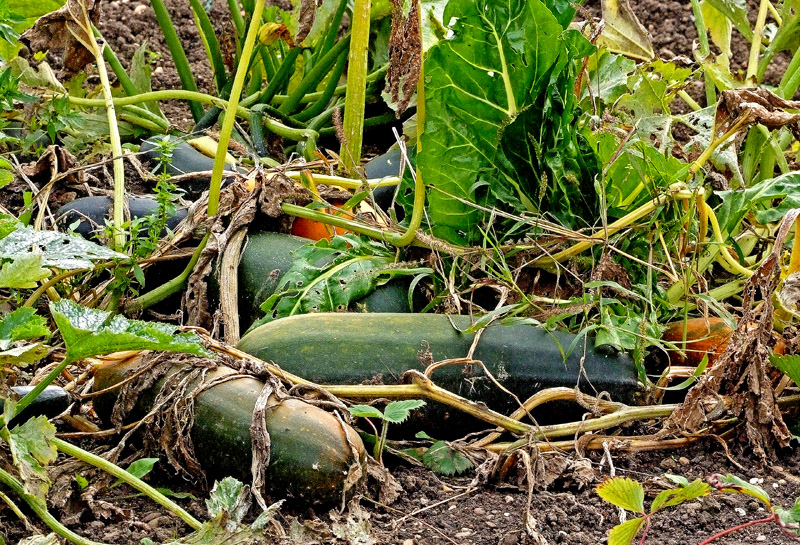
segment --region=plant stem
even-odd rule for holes
[[[16,405],[14,416],[18,415],[34,401],[42,392],[48,386],[60,375],[69,364],[75,361],[66,356],[65,359],[57,366],[41,381],[29,392],[18,401]]]
[[[795,221],[795,231],[793,244],[789,266],[787,272],[787,276],[793,273],[800,271],[800,216],[798,216]]]
[[[181,82],[183,89],[192,92],[197,92],[198,90],[193,74],[184,50],[170,18],[169,14],[164,4],[163,0],[151,0],[151,4],[154,10],[159,25],[163,33]],[[196,101],[189,102],[190,109],[195,122],[202,118],[204,112],[200,103]]]
[[[377,440],[374,450],[374,456],[378,463],[382,465],[382,452],[383,452],[389,425],[388,421],[384,419],[382,422],[382,427],[380,436]]]
[[[279,111],[287,115],[291,114],[303,101],[303,98],[311,92],[328,73],[351,42],[349,35],[338,42],[306,75],[299,84],[283,102],[279,105]],[[325,91],[319,93],[318,97],[321,97]],[[348,82],[350,77],[348,74]]]
[[[231,135],[236,118],[235,113],[241,96],[245,78],[248,72],[250,60],[260,25],[265,0],[256,0],[254,9],[235,76],[228,105],[219,136],[219,143],[214,163],[210,185],[207,212],[209,218],[217,214],[219,203],[219,197],[229,140]]]
[[[348,60],[348,71],[343,128],[344,137],[339,154],[345,170],[353,177],[358,177],[357,169],[360,164],[363,133],[364,112],[366,95],[368,54],[370,23],[371,0],[354,0],[354,5],[351,17],[351,31],[352,37]]]
[[[124,306],[123,311],[126,315],[141,311],[153,305],[182,290],[185,286],[187,281],[199,259],[199,258],[211,235],[207,232],[195,251],[186,267],[179,276],[159,286],[153,290],[129,301]]]
[[[698,51],[702,61],[705,62],[710,53],[710,47],[706,28],[699,0],[691,0],[692,8],[698,35],[699,51]],[[704,80],[706,95],[707,107],[716,102],[716,95],[714,83],[704,73]]]
[[[226,108],[229,101],[207,94],[193,91],[179,90],[164,90],[160,91],[152,91],[129,97],[121,97],[112,99],[115,106],[121,106],[146,102],[152,100],[184,100],[193,101]],[[67,96],[70,103],[81,106],[94,107],[102,107],[106,103],[101,99],[91,99],[76,97],[69,95],[60,95]],[[238,116],[246,120],[250,119],[250,112],[242,106],[238,106],[236,110]]]
[[[720,538],[731,533],[735,532],[754,525],[777,521],[777,515],[773,513],[768,517],[761,519],[746,522],[713,535],[697,545],[707,545]]]
[[[57,535],[78,545],[106,545],[100,542],[96,542],[81,536],[71,531],[53,516],[49,511],[44,500],[25,491],[24,486],[12,475],[0,467],[0,481],[23,499],[40,519]]]
[[[769,4],[769,0],[760,0],[759,10],[756,23],[754,28],[748,65],[746,76],[746,84],[755,86],[759,83],[755,80],[758,69],[758,60],[761,47],[762,37],[768,11]]]
[[[81,461],[96,467],[119,479],[139,491],[183,520],[187,525],[196,530],[203,524],[170,499],[165,496],[157,490],[125,470],[103,458],[62,440],[54,437],[50,442],[59,450]]]

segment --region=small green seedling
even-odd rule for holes
[[[662,508],[674,506],[709,494],[711,490],[710,485],[698,479],[685,485],[663,491],[658,494],[651,504],[649,512],[645,512],[644,501],[644,488],[642,484],[629,478],[614,477],[599,485],[596,489],[599,496],[609,503],[640,515],[636,518],[628,520],[612,528],[608,537],[608,545],[630,545],[639,533],[643,529],[639,545],[643,544],[651,525],[652,516]]]
[[[385,445],[389,423],[401,423],[407,419],[411,411],[426,405],[424,400],[409,400],[396,401],[388,403],[383,412],[376,408],[368,405],[355,405],[349,408],[350,413],[355,417],[370,418],[377,418],[382,421],[382,427],[379,438],[376,442],[374,449],[374,455],[375,459],[382,463],[381,456]]]

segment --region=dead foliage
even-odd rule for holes
[[[766,460],[776,446],[787,447],[792,437],[782,417],[774,387],[769,359],[775,340],[772,335],[774,307],[772,299],[780,280],[780,251],[800,209],[792,209],[784,218],[776,238],[773,251],[748,281],[743,292],[742,315],[725,351],[717,361],[688,393],[685,400],[665,422],[664,429],[673,432],[696,432],[708,427],[711,421],[718,417],[720,404],[743,423],[746,440],[760,458]],[[756,305],[757,296],[762,300]]]
[[[419,0],[413,0],[407,16],[403,12],[404,0],[392,0],[393,5],[392,22],[389,45],[389,66],[387,74],[387,84],[386,91],[398,105],[397,114],[398,118],[407,108],[412,97],[420,75],[422,63],[422,45],[419,22]]]
[[[793,114],[786,111],[788,109],[800,109],[800,101],[787,100],[764,88],[743,88],[723,91],[716,112],[716,127],[724,130],[728,127],[740,127],[756,123],[762,124],[771,130],[787,127],[792,131],[796,138],[800,137],[800,114]]]

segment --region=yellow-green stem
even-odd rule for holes
[[[346,98],[343,124],[344,140],[341,147],[340,154],[345,169],[353,178],[358,176],[357,168],[360,163],[363,132],[364,112],[366,97],[367,71],[371,4],[371,0],[355,0],[351,20],[351,40],[348,61],[348,72]]]
[[[758,66],[758,62],[762,39],[763,32],[770,3],[769,0],[761,0],[756,23],[754,28],[752,41],[746,76],[746,84],[754,86],[758,84],[756,77]]]
[[[226,159],[228,144],[236,118],[234,114],[237,110],[254,45],[260,26],[265,0],[256,0],[251,20],[236,73],[225,115],[219,135],[219,143],[211,176],[207,213],[210,218],[217,214],[219,203],[219,196]]]

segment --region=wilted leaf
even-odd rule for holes
[[[411,400],[392,401],[385,407],[383,416],[386,421],[393,423],[401,423],[409,417],[412,410],[419,408],[425,405],[425,401],[411,399]]]
[[[41,266],[43,261],[41,252],[24,254],[10,262],[4,263],[0,269],[0,287],[22,289],[35,288],[37,282],[46,278],[52,274],[50,270],[46,269]]]
[[[602,0],[602,14],[605,24],[597,43],[603,45],[613,52],[618,53],[634,58],[646,61],[650,61],[655,57],[650,36],[646,29],[642,26],[629,4],[627,0]]]
[[[42,265],[56,267],[60,269],[71,270],[91,267],[93,260],[127,259],[126,255],[111,250],[78,236],[52,231],[35,230],[31,227],[21,225],[0,241],[0,258],[15,259],[26,254],[37,253],[41,255]]]
[[[220,481],[215,482],[209,498],[206,503],[210,518],[217,519],[222,515],[227,514],[233,522],[240,522],[249,509],[251,503],[249,498],[250,494],[249,486],[245,485],[239,481],[232,477],[227,477]]]
[[[609,531],[608,545],[630,545],[645,522],[642,517],[629,520],[616,526]]]
[[[28,419],[24,424],[12,428],[6,437],[14,462],[24,483],[26,491],[44,501],[50,482],[47,472],[44,466],[54,461],[57,456],[57,450],[49,441],[55,437],[55,427],[43,416]]]
[[[472,468],[473,464],[468,458],[453,448],[445,441],[437,441],[431,447],[427,449],[423,455],[422,460],[425,466],[437,473],[445,475],[454,475],[459,474]]]
[[[768,508],[771,506],[771,501],[767,492],[762,488],[756,485],[751,484],[736,476],[731,474],[726,475],[714,474],[708,478],[709,484],[722,492],[735,493],[740,493],[752,496],[759,500]]]
[[[643,514],[644,512],[644,488],[640,483],[629,478],[614,477],[597,486],[596,490],[599,496],[606,501],[614,505],[633,512]]]
[[[650,512],[654,513],[661,508],[674,506],[709,494],[711,489],[707,483],[698,479],[685,486],[660,492],[653,501],[650,508]]]
[[[118,315],[113,315],[109,312],[87,308],[65,299],[50,304],[50,310],[66,345],[66,357],[74,361],[87,357],[128,350],[163,350],[189,353],[207,357],[213,357],[204,347],[198,336],[193,333],[178,333],[178,327],[167,324],[126,319]]]
[[[36,535],[30,536],[21,540],[17,545],[58,545],[60,541],[59,537],[55,533],[51,533],[46,535]]]

